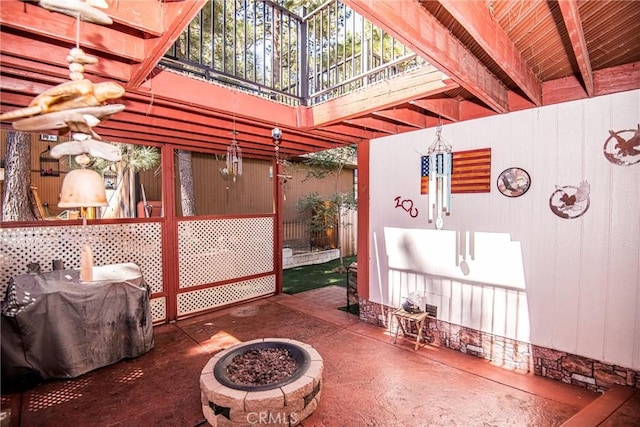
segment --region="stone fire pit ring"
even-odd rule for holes
[[[319,353],[310,345],[299,341],[283,338],[263,338],[236,344],[214,355],[203,368],[200,378],[201,396],[203,413],[208,422],[214,427],[266,425],[297,425],[305,419],[316,409],[321,395],[322,383],[323,360]],[[218,370],[236,354],[240,354],[253,348],[265,348],[263,347],[287,348],[300,365],[298,370],[289,380],[273,384],[271,388],[260,386],[250,390],[245,390],[239,385],[217,380],[214,371]]]

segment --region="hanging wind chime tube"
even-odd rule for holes
[[[235,182],[236,176],[242,176],[242,150],[237,142],[234,138],[231,143],[227,148],[226,164],[227,172],[229,175],[233,176]]]
[[[450,215],[451,197],[451,176],[453,168],[452,153],[452,147],[445,141],[441,137],[442,126],[439,122],[437,129],[437,137],[435,142],[428,148],[428,165],[429,185],[428,202],[429,208],[428,221],[433,223],[434,217],[434,212],[437,213],[436,222],[436,227],[439,231],[443,226],[442,212]]]

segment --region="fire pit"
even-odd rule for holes
[[[323,363],[322,357],[312,346],[295,340],[285,339],[265,338],[237,344],[215,355],[202,370],[200,380],[203,410],[206,419],[212,426],[248,426],[258,424],[279,424],[295,426],[308,417],[316,408],[321,396]]]

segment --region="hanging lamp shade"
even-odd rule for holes
[[[107,201],[103,177],[95,171],[88,169],[74,169],[67,174],[62,184],[58,206],[63,208],[84,207],[98,207],[108,205]]]

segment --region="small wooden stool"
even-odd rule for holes
[[[397,319],[398,326],[396,330],[394,341],[394,345],[397,341],[398,333],[400,329],[401,329],[405,337],[415,335],[405,330],[404,321],[409,321],[409,331],[411,322],[415,322],[418,331],[416,338],[415,350],[419,349],[420,342],[422,339],[423,332],[423,328],[425,321],[428,316],[426,312],[417,313],[413,314],[408,312],[401,308],[398,308],[392,312],[393,316]]]

